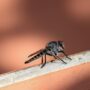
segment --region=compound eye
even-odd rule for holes
[[[65,45],[64,47],[64,42],[62,42],[62,47],[64,50]]]
[[[62,41],[58,41],[60,47],[61,46],[64,50],[64,42]]]
[[[51,49],[47,49],[50,51],[51,51]]]

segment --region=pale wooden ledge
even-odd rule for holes
[[[64,69],[74,66],[79,65],[81,64],[90,62],[90,51],[87,51],[79,53],[71,55],[70,54],[70,58],[72,58],[72,60],[69,60],[65,58],[62,59],[67,62],[67,64],[63,64],[63,63],[57,60],[55,62],[51,63],[52,62],[47,63],[45,67],[41,69],[40,66],[31,67],[27,68],[14,72],[12,72],[0,75],[0,88],[3,87],[13,84],[19,82],[30,79],[44,75],[49,73],[58,71]]]

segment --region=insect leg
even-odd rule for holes
[[[60,58],[61,57],[55,56],[64,63],[67,64],[65,61]]]
[[[41,68],[43,68],[45,66],[46,62],[46,53],[45,55],[45,61],[42,65]]]
[[[63,51],[61,51],[66,57],[67,58],[71,60],[73,60],[69,57],[68,56],[64,51]]]
[[[51,52],[52,56],[56,59],[61,60],[63,63],[68,64],[64,61],[60,58],[60,56],[59,58],[55,52]]]
[[[47,53],[47,55],[52,56],[52,54]],[[51,62],[55,61],[53,60],[49,61]]]
[[[64,61],[60,58],[60,56],[59,58],[55,52],[51,52],[51,55],[56,59],[61,60],[63,63],[68,64]],[[53,62],[53,61],[54,60],[50,61]]]
[[[43,55],[42,57],[41,64],[43,64]]]
[[[54,62],[56,60],[52,60],[49,62]]]

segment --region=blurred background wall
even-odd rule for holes
[[[90,1],[88,0],[6,0],[0,0],[0,73],[4,73],[9,71],[16,70],[32,65],[38,63],[40,63],[40,60],[32,63],[28,65],[24,65],[25,60],[29,59],[26,57],[31,53],[42,48],[46,45],[46,43],[52,40],[60,40],[64,41],[65,45],[65,51],[69,54],[71,54],[90,49],[90,5]]]

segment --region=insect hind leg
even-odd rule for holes
[[[42,65],[41,68],[43,68],[46,64],[46,53],[45,56],[45,61]]]
[[[43,64],[43,57],[42,55],[41,64]]]

